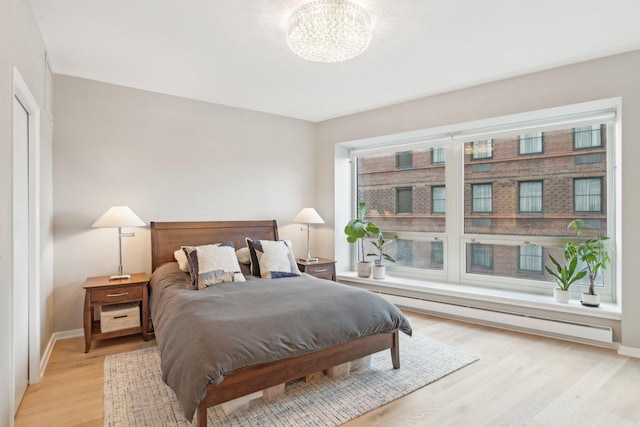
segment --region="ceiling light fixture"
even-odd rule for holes
[[[317,0],[305,4],[294,11],[289,19],[287,39],[288,44],[292,51],[302,58],[310,61],[330,63],[345,61],[359,55],[369,46],[371,39],[371,21],[368,12],[358,5],[346,0]]]

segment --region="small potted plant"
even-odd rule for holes
[[[364,219],[367,210],[365,202],[358,203],[357,212],[357,217],[351,220],[345,227],[344,232],[347,236],[347,241],[350,243],[355,243],[359,240],[361,245],[360,249],[361,259],[358,263],[357,269],[359,277],[364,277],[368,278],[371,274],[371,262],[365,260],[364,247],[364,238],[375,236],[380,232],[379,228],[373,223]]]
[[[598,272],[606,270],[610,262],[610,259],[604,242],[610,238],[607,237],[600,237],[596,238],[590,238],[575,247],[575,249],[578,259],[582,261],[586,266],[586,270],[589,281],[589,287],[587,292],[583,292],[581,303],[586,306],[595,307],[599,306],[599,295],[595,293],[594,285]],[[584,234],[584,229],[582,221],[578,220],[574,220],[568,225],[575,230],[578,235]]]
[[[377,253],[370,253],[366,256],[376,256],[375,263],[373,267],[373,279],[385,279],[386,268],[383,264],[383,259],[394,263],[397,261],[388,254],[383,251],[384,246],[392,242],[390,241],[386,241],[382,232],[378,232],[376,240],[374,240],[370,243],[377,249]]]
[[[556,271],[551,270],[548,266],[544,265],[547,272],[555,278],[558,287],[554,289],[554,297],[557,302],[566,304],[569,300],[569,289],[572,284],[585,277],[587,273],[585,269],[577,271],[578,257],[575,248],[572,244],[566,244],[563,252],[565,260],[568,262],[568,265],[561,265],[550,253],[549,255],[550,261],[554,264]]]

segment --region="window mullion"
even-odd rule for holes
[[[459,283],[460,277],[461,267],[464,263],[463,245],[461,240],[464,222],[464,144],[455,144],[447,147],[446,151],[447,165],[445,169],[445,188],[453,191],[447,191],[446,206],[446,232],[448,244],[446,246],[445,271],[446,269],[447,279],[449,283]]]

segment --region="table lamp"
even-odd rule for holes
[[[316,211],[314,208],[303,208],[296,216],[294,219],[294,222],[307,224],[307,254],[306,258],[300,258],[307,262],[317,262],[319,258],[315,257],[311,257],[310,246],[310,224],[314,223],[324,223],[324,221]]]
[[[108,209],[92,226],[95,228],[118,228],[119,246],[119,262],[117,275],[110,276],[109,280],[128,279],[132,278],[130,274],[123,274],[122,259],[122,237],[131,237],[135,235],[133,232],[125,233],[121,231],[121,227],[138,227],[147,225],[127,206],[115,206]]]

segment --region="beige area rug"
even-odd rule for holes
[[[410,338],[401,333],[401,369],[393,370],[389,349],[373,355],[371,365],[354,371],[346,377],[331,379],[327,377],[308,383],[298,381],[287,384],[285,394],[271,402],[257,401],[249,409],[228,415],[218,406],[208,409],[208,425],[241,426],[334,426],[344,423],[433,382],[477,360],[477,358],[452,347],[422,336],[416,335]],[[156,347],[109,356],[104,361],[104,426],[192,426],[184,417],[183,412],[172,391],[161,379],[159,352]]]

